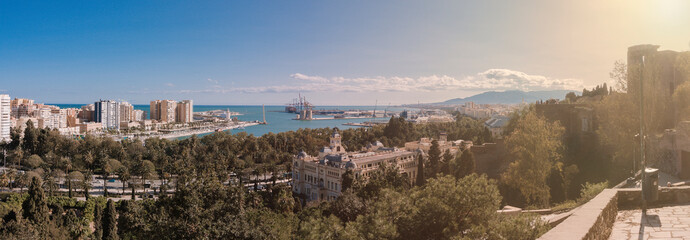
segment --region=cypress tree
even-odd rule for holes
[[[117,219],[115,207],[114,203],[111,198],[107,203],[107,206],[103,215],[102,224],[102,239],[107,240],[115,240],[119,239],[117,232]]]
[[[441,152],[439,144],[437,140],[433,140],[430,147],[428,155],[429,155],[430,166],[433,171],[433,174],[435,174],[439,163],[441,159],[441,156],[442,152]]]
[[[418,168],[416,178],[416,185],[418,186],[422,186],[425,184],[424,167],[424,159],[421,153],[417,155],[418,164]]]
[[[23,212],[24,218],[28,219],[32,221],[38,225],[44,225],[48,223],[49,217],[49,211],[46,200],[44,191],[41,185],[41,181],[38,177],[33,177],[28,192],[29,196],[23,203]]]
[[[23,149],[27,150],[28,155],[34,154],[37,152],[38,140],[38,131],[34,126],[33,122],[30,120],[26,122],[26,127],[24,131],[24,136],[22,144]]]
[[[93,220],[94,230],[93,234],[95,239],[101,239],[103,231],[102,225],[103,213],[103,208],[96,202],[95,206],[94,207],[94,218]]]

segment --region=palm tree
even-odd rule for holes
[[[44,179],[43,183],[48,189],[49,196],[53,196],[54,194],[54,192],[57,188],[57,184],[55,175],[57,175],[57,170],[48,170],[44,175]]]
[[[92,187],[91,182],[93,178],[93,175],[91,171],[89,170],[83,175],[84,177],[81,183],[84,194],[84,196],[86,199],[87,201],[89,198],[89,189]]]
[[[65,179],[68,185],[68,197],[71,198],[72,198],[72,187],[71,182],[72,184],[72,179],[69,175],[72,167],[71,161],[69,158],[63,157],[60,160],[61,165],[63,166],[65,174],[66,174]]]
[[[118,178],[122,183],[122,193],[124,196],[125,187],[125,183],[130,180],[131,176],[127,167],[123,166],[121,166],[118,170]]]

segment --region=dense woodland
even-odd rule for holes
[[[320,239],[370,239],[374,238],[407,239],[412,235],[422,239],[446,239],[462,237],[518,236],[525,239],[533,238],[545,229],[541,224],[534,225],[533,216],[509,217],[497,215],[501,200],[496,181],[473,173],[474,161],[469,151],[455,156],[440,151],[436,141],[419,168],[424,168],[418,186],[409,186],[410,181],[391,167],[385,167],[367,180],[355,178],[351,172],[344,177],[345,194],[335,202],[305,205],[300,196],[294,195],[288,185],[274,184],[264,191],[250,191],[242,185],[251,176],[290,170],[292,156],[302,150],[315,154],[335,129],[306,129],[257,137],[250,135],[217,133],[201,138],[194,137],[174,141],[152,138],[145,141],[133,140],[116,141],[87,135],[83,140],[60,136],[57,132],[34,128],[30,122],[22,134],[13,128],[12,142],[5,144],[7,164],[15,168],[2,175],[2,187],[23,190],[5,195],[0,203],[0,215],[3,221],[0,236],[11,239],[139,239],[152,236],[167,239],[201,239],[212,238],[235,239],[287,239],[291,238]],[[344,144],[351,150],[360,148],[377,139],[387,145],[399,146],[422,137],[435,137],[442,132],[447,132],[450,140],[470,139],[480,143],[494,140],[481,121],[460,116],[454,123],[417,125],[393,117],[388,125],[365,129],[350,129],[341,131]],[[156,199],[112,201],[102,197],[89,197],[90,180],[93,175],[118,178],[129,183],[134,188],[141,188],[145,179],[166,179],[169,184],[160,188],[176,189],[173,194],[162,194]],[[66,194],[56,193],[58,179],[66,179],[71,190]],[[77,201],[76,196],[85,196],[87,200]],[[241,182],[228,181],[236,175]]]

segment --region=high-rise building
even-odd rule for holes
[[[151,119],[154,120],[165,123],[171,122],[175,122],[176,116],[177,102],[173,100],[155,100],[150,102]]]
[[[193,101],[191,100],[184,100],[177,103],[177,107],[176,122],[184,123],[188,123],[193,121]]]
[[[160,110],[161,100],[155,100],[150,102],[150,119],[153,120],[160,120]]]
[[[160,121],[163,122],[175,122],[176,110],[177,105],[176,101],[172,100],[162,100],[161,103]]]
[[[111,100],[101,100],[94,103],[94,121],[102,123],[102,128],[113,129],[119,129],[120,123],[120,112],[119,103],[115,101]]]
[[[6,94],[0,94],[0,142],[4,141],[7,142],[11,141],[10,136],[10,130],[11,124],[10,117],[11,113],[10,96]]]
[[[137,121],[135,122],[144,121],[146,118],[146,112],[142,110],[133,110],[133,116],[132,121]]]
[[[119,104],[120,110],[120,122],[127,122],[134,121],[133,111],[134,111],[133,105],[127,102],[120,102],[120,106]]]

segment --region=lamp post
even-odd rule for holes
[[[643,80],[645,56],[641,56],[640,73],[639,79],[640,85],[639,89],[640,93],[640,148],[641,174],[642,174],[641,178],[642,198],[641,197],[642,203],[642,207],[643,213],[647,213],[646,212],[647,207],[645,189],[646,191],[646,170],[645,147],[645,140],[646,140],[644,132],[644,84]]]

